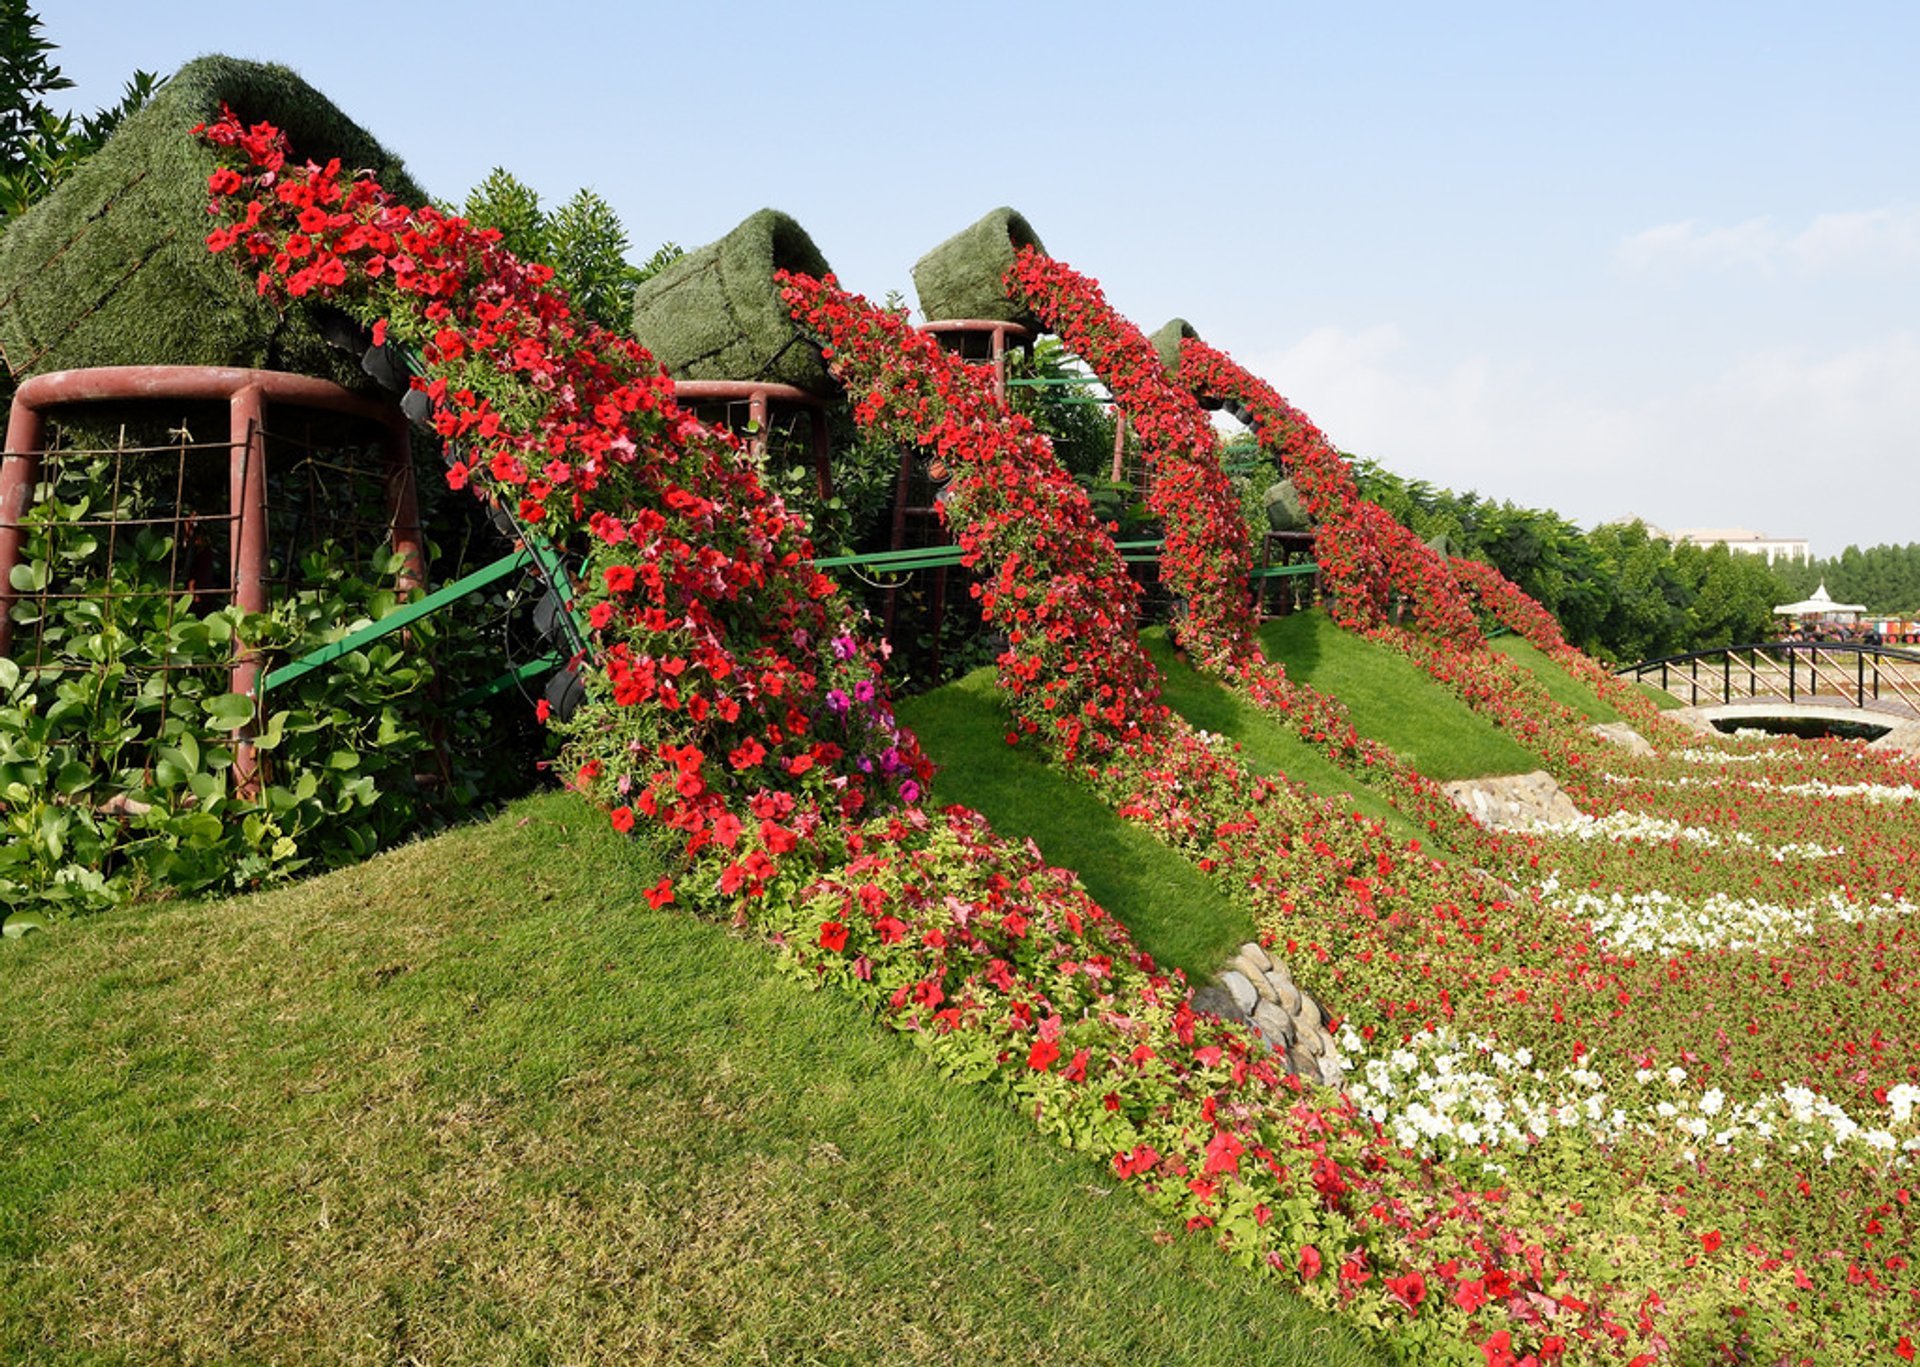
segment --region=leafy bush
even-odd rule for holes
[[[469,612],[430,617],[274,690],[260,705],[228,690],[242,642],[269,670],[390,613],[403,603],[402,556],[383,548],[361,553],[336,535],[314,539],[274,576],[285,581],[265,614],[229,607],[211,539],[192,516],[176,515],[137,467],[108,453],[68,453],[49,458],[14,574],[14,657],[0,663],[0,908],[92,909],[149,889],[241,888],[306,867],[349,863],[514,780],[531,766],[497,762],[517,748],[488,714],[439,720],[442,682],[472,672],[489,654]],[[493,776],[454,773],[442,757],[445,739],[465,737],[472,752],[486,730],[495,762]],[[243,797],[235,757],[243,729],[255,724],[263,778],[257,795]]]

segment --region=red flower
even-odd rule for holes
[[[820,947],[835,953],[844,950],[847,942],[848,928],[845,924],[829,920],[820,926],[818,940]]]
[[[646,890],[645,895],[650,906],[657,909],[673,903],[675,899],[671,877],[662,877],[654,886]]]
[[[612,810],[610,814],[610,821],[613,828],[617,831],[624,834],[632,831],[635,821],[635,816],[633,810],[625,805]]]
[[[1047,1071],[1060,1055],[1059,1046],[1051,1040],[1036,1040],[1031,1048],[1027,1060],[1029,1068],[1036,1071]]]
[[[1317,1249],[1311,1245],[1306,1245],[1301,1248],[1298,1259],[1298,1272],[1303,1281],[1310,1281],[1316,1279],[1323,1267],[1323,1260]]]
[[[608,592],[619,594],[631,592],[635,584],[635,570],[631,566],[622,564],[609,566],[604,570],[604,581]]]
[[[1397,1277],[1385,1278],[1385,1285],[1389,1293],[1401,1301],[1411,1313],[1415,1313],[1426,1297],[1427,1289],[1423,1275],[1416,1270]]]
[[[1721,1248],[1723,1240],[1719,1230],[1711,1230],[1704,1233],[1701,1237],[1701,1241],[1704,1251],[1708,1253],[1716,1252]]]

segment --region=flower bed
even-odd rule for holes
[[[1892,885],[1911,860],[1905,804],[1835,796],[1833,822],[1800,836],[1846,856],[1775,861],[1765,849],[1797,794],[1728,792],[1739,822],[1654,813],[1721,842],[1497,839],[1502,872],[1535,884],[1516,904],[1472,871],[1442,864],[1284,783],[1254,777],[1165,714],[1136,643],[1113,549],[1038,441],[908,341],[905,326],[820,282],[785,282],[832,336],[836,369],[873,367],[859,396],[863,421],[937,446],[963,467],[954,509],[1010,645],[1000,661],[1020,730],[1220,880],[1320,998],[1337,1004],[1358,1096],[1306,1090],[1238,1029],[1193,1014],[1178,978],[1161,974],[1071,881],[958,809],[935,815],[916,805],[925,771],[875,686],[873,665],[832,589],[804,565],[806,542],[737,447],[680,415],[642,350],[575,324],[539,276],[455,219],[392,204],[369,182],[289,162],[277,134],[228,119],[209,131],[245,158],[219,199],[243,227],[214,246],[244,251],[271,291],[325,292],[421,349],[442,432],[467,444],[452,474],[591,547],[582,580],[604,661],[571,736],[577,776],[626,823],[672,834],[686,872],[650,893],[758,924],[799,971],[869,1002],[962,1078],[993,1087],[1194,1232],[1383,1333],[1413,1361],[1469,1352],[1484,1362],[1830,1360],[1856,1351],[1909,1352],[1915,1327],[1911,1197],[1903,1155],[1911,1133],[1920,957]],[[1561,904],[1557,888],[1670,878],[1727,858],[1771,893],[1843,858],[1864,889],[1791,943],[1647,952],[1607,941],[1597,918]],[[1696,805],[1698,789],[1653,782],[1749,770],[1601,753],[1568,713],[1523,726],[1529,694],[1511,675],[1409,637],[1461,689],[1480,692],[1588,793],[1623,791],[1604,772]],[[1911,773],[1842,752],[1847,784],[1898,787]]]

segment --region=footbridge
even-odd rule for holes
[[[1778,719],[1836,722],[1896,729],[1920,723],[1920,651],[1855,643],[1779,641],[1759,644],[1735,645],[1652,659],[1618,669],[1616,673],[1666,693],[1707,724]]]

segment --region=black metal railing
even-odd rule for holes
[[[1920,712],[1920,651],[1851,642],[1775,642],[1720,647],[1651,659],[1615,670],[1616,675],[1654,686],[1693,705],[1774,699],[1788,703],[1837,702],[1859,707],[1899,702]]]

